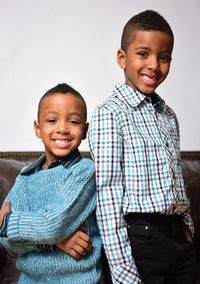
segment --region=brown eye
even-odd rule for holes
[[[73,120],[68,121],[72,124],[79,124],[79,121]]]
[[[169,61],[170,59],[170,57],[168,56],[162,55],[164,56],[160,56],[160,59],[163,61]]]
[[[55,123],[57,121],[54,119],[49,119],[48,122],[51,123]]]
[[[146,57],[148,56],[147,52],[140,51],[139,53],[138,51],[138,55],[145,58]]]

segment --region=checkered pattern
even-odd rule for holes
[[[123,217],[130,212],[158,212],[168,214],[184,214],[187,223],[192,222],[189,213],[189,202],[186,195],[180,166],[179,155],[179,132],[177,119],[174,113],[164,102],[159,96],[155,94],[152,100],[128,86],[124,84],[117,84],[111,96],[101,105],[95,109],[92,119],[89,135],[89,143],[92,154],[95,161],[98,197],[97,210],[97,218],[105,249],[111,269],[113,279],[113,283],[138,283],[140,280],[132,255],[125,222]]]

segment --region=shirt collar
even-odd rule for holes
[[[161,97],[156,93],[154,93],[151,98],[151,101],[154,108],[158,111],[162,113],[164,113],[166,109],[166,105],[163,99],[161,99]]]
[[[75,149],[75,150],[66,156],[62,157],[58,160],[56,160],[49,165],[48,169],[54,168],[55,167],[59,165],[63,165],[65,168],[69,168],[80,161],[82,158],[82,157],[78,149]],[[37,160],[23,170],[22,170],[21,174],[24,175],[29,175],[39,170],[42,170],[42,168],[46,160],[46,155],[44,154]]]
[[[113,95],[111,96],[116,96],[123,102],[125,102],[133,107],[138,107],[138,106],[146,101],[151,101],[153,106],[159,111],[162,112],[164,112],[166,108],[166,104],[165,103],[158,94],[154,93],[153,95],[153,99],[150,99],[152,98],[146,96],[142,93],[125,84],[117,83],[113,91]]]

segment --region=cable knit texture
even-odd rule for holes
[[[100,263],[101,245],[101,241],[96,224],[95,215],[96,197],[95,171],[93,162],[88,159],[82,159],[80,162],[67,169],[62,165],[46,170],[41,170],[29,175],[19,175],[14,185],[6,199],[11,201],[11,207],[12,213],[9,220],[8,227],[8,237],[0,239],[3,244],[18,254],[17,267],[20,272],[20,278],[18,283],[48,283],[71,284],[98,283],[101,275]],[[79,260],[73,258],[58,248],[53,251],[47,250],[43,250],[36,245],[41,244],[47,244],[52,245],[65,239],[78,229],[79,226],[84,223],[87,228],[87,232],[93,241],[93,250]]]

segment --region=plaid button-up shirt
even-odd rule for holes
[[[136,91],[125,84],[117,84],[112,94],[105,102],[95,109],[92,119],[89,135],[89,144],[96,167],[96,175],[98,196],[97,205],[97,219],[105,249],[112,273],[113,283],[125,283],[129,284],[138,283],[140,279],[132,254],[125,221],[124,216],[131,212],[149,213],[154,212],[158,212],[168,214],[183,214],[188,225],[192,226],[189,211],[189,202],[186,195],[180,164],[179,155],[179,131],[177,119],[174,113],[158,95],[154,94],[152,100],[143,94]]]

